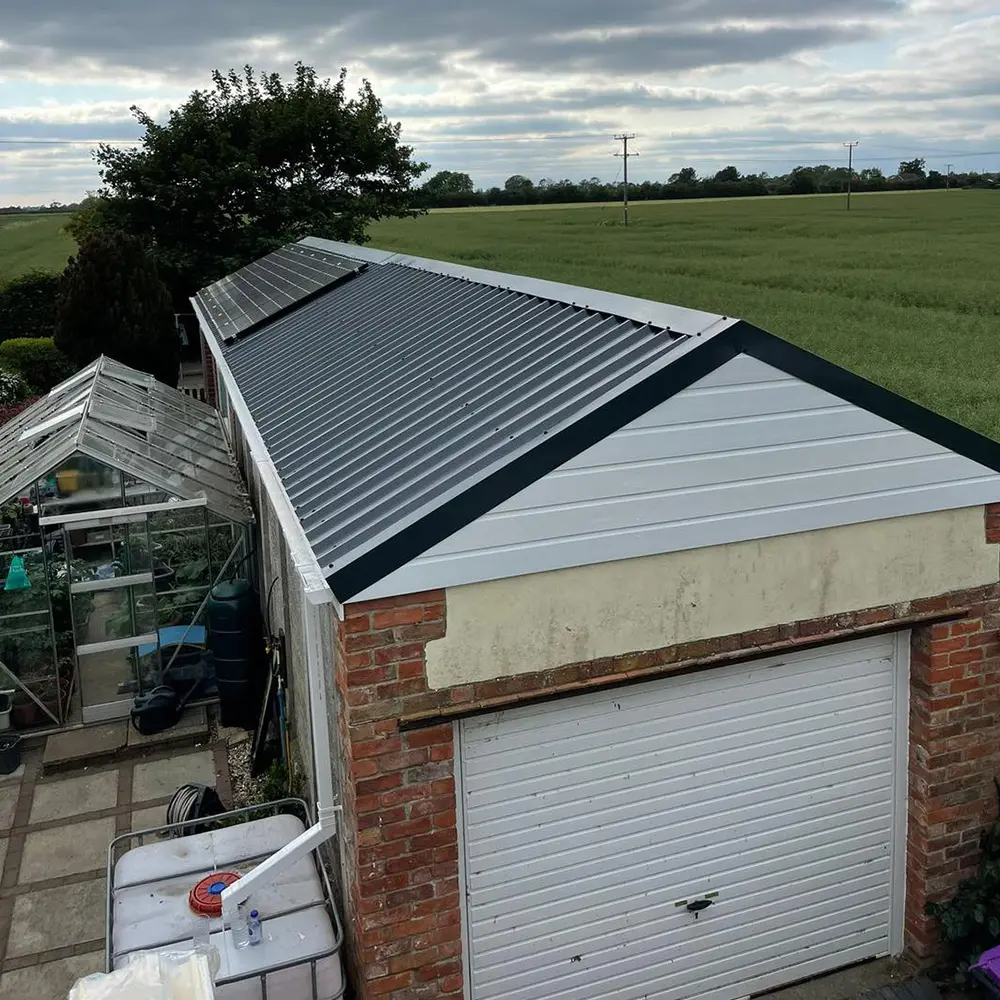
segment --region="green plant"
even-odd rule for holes
[[[41,269],[32,269],[8,281],[0,287],[0,339],[52,337],[54,332],[56,299],[59,291],[60,275]]]
[[[73,363],[56,347],[52,338],[37,337],[33,338],[13,338],[0,343],[0,368],[17,373],[23,380],[30,392],[35,393],[47,392],[74,372]]]
[[[166,384],[176,386],[180,346],[170,294],[160,278],[156,265],[138,238],[112,231],[95,233],[82,243],[78,253],[67,266],[58,303],[55,342],[81,368],[102,354],[137,369],[149,372]]]
[[[0,369],[0,405],[7,406],[15,405],[28,395],[28,388],[20,372]]]
[[[955,970],[955,979],[964,983],[969,966],[974,963],[983,952],[995,946],[1000,940],[1000,818],[982,833],[980,840],[981,857],[977,874],[960,884],[953,897],[946,901],[928,903],[926,913],[939,921],[940,935],[947,948]],[[1000,783],[995,781],[1000,797]]]

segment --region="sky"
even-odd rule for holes
[[[478,186],[491,186],[513,173],[550,179],[621,176],[613,134],[634,131],[632,179],[664,179],[686,164],[709,174],[732,162],[744,172],[783,173],[798,163],[846,163],[845,141],[859,140],[854,163],[894,173],[900,160],[924,156],[930,169],[1000,171],[1000,0],[680,0],[351,0],[178,0],[163,5],[125,0],[0,0],[0,205],[73,202],[101,183],[90,152],[96,140],[131,141],[140,133],[128,109],[135,103],[158,119],[195,89],[208,86],[211,69],[243,65],[289,73],[298,59],[333,77],[344,66],[353,84],[370,79],[390,118],[402,122],[404,140],[434,169],[466,170]]]

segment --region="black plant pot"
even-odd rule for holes
[[[167,592],[173,589],[175,577],[175,571],[169,566],[161,564],[155,566],[153,570],[153,581],[156,592]]]

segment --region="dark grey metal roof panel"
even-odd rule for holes
[[[224,354],[324,571],[331,576],[428,512],[542,443],[619,392],[671,362],[694,337],[633,319],[503,287],[498,274],[480,281],[421,267],[410,259],[398,264],[389,254],[350,281],[331,288],[250,336],[227,345]],[[684,310],[707,329],[722,318]],[[561,285],[567,298],[582,290]]]
[[[336,283],[353,275],[365,267],[365,263],[344,257],[327,250],[292,243],[219,280],[198,293],[197,300],[205,312],[213,321],[220,336],[225,340],[231,340],[250,331]]]

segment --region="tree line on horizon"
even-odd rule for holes
[[[847,192],[849,178],[853,191],[883,191],[980,187],[1000,188],[1000,175],[971,172],[944,174],[936,170],[927,170],[925,159],[917,158],[900,162],[898,172],[888,176],[877,166],[851,172],[847,168],[828,165],[798,166],[784,175],[742,174],[736,166],[729,165],[712,175],[699,176],[693,167],[684,167],[664,181],[647,180],[629,184],[629,198],[634,201],[809,194]],[[417,191],[423,208],[437,208],[618,201],[623,197],[622,181],[606,182],[594,176],[578,181],[543,178],[537,182],[520,173],[507,178],[502,187],[476,188],[469,173],[442,170],[430,177]]]

